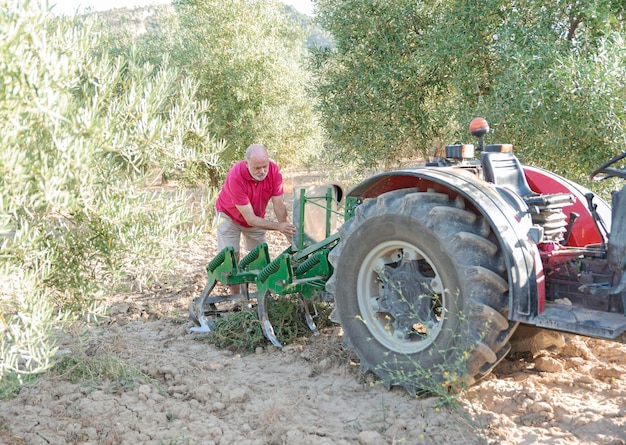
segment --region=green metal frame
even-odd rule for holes
[[[264,269],[270,262],[268,246],[265,242],[256,247],[237,264],[234,247],[226,247],[207,265],[206,269],[209,282],[213,281],[217,281],[227,285],[236,285],[254,282],[260,270]]]
[[[361,204],[363,202],[362,198],[358,197],[347,197],[344,212],[344,221],[347,221],[354,216],[354,212],[357,206]]]
[[[344,212],[340,212],[333,209],[333,204],[339,205],[333,194],[333,187],[330,185],[324,195],[312,196],[306,196],[306,189],[300,189],[299,204],[299,213],[301,216],[301,220],[299,225],[297,228],[299,244],[296,247],[300,250],[304,248],[305,233],[304,220],[305,209],[307,203],[326,209],[325,220],[325,237],[328,238],[331,234],[331,218],[333,214],[342,216]]]
[[[209,282],[216,281],[225,285],[256,284],[259,294],[264,290],[269,290],[276,294],[281,295],[300,293],[307,299],[313,299],[319,292],[324,290],[326,281],[332,274],[333,270],[328,260],[328,253],[335,247],[340,237],[336,234],[320,242],[308,247],[302,251],[293,252],[291,248],[287,249],[271,262],[269,258],[269,251],[267,243],[260,244],[237,264],[234,247],[225,247],[206,267]]]

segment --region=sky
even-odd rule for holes
[[[89,7],[97,11],[127,7],[144,6],[154,4],[170,4],[171,0],[49,0],[49,5],[55,5],[53,11],[60,14],[71,14],[83,11]],[[282,0],[283,3],[291,5],[297,10],[302,13],[312,15],[313,11],[313,5],[311,0]]]

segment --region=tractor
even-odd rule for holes
[[[317,332],[309,303],[319,299],[333,304],[333,320],[342,326],[344,344],[357,352],[362,372],[373,371],[387,387],[402,386],[411,391],[435,384],[447,385],[456,380],[470,385],[487,375],[510,351],[510,339],[518,327],[532,327],[619,341],[626,328],[626,186],[612,193],[612,207],[585,187],[546,170],[522,164],[509,144],[485,144],[484,139],[490,128],[485,118],[472,119],[469,133],[478,139],[476,144],[448,145],[442,158],[420,166],[379,174],[362,181],[345,195],[331,186],[325,194],[307,198],[305,191],[294,202],[294,214],[302,219],[305,208],[313,202],[326,213],[325,238],[318,240],[306,236],[306,230],[299,230],[298,242],[271,261],[266,245],[261,245],[237,264],[231,247],[221,252],[207,265],[208,283],[202,294],[190,303],[190,316],[197,325],[192,331],[209,332],[216,317],[226,315],[216,306],[229,298],[210,295],[216,283],[256,285],[255,299],[245,291],[243,298],[256,302],[264,333],[274,346],[281,347],[268,320],[267,299],[292,294],[299,296],[309,328]],[[626,179],[626,152],[614,157],[589,174],[591,181],[602,181],[612,177]],[[334,232],[328,221],[342,202],[344,222]]]

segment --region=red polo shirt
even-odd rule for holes
[[[270,160],[266,178],[258,182],[251,176],[245,161],[241,161],[235,164],[230,170],[227,175],[223,186],[218,196],[216,203],[216,208],[218,212],[223,212],[238,224],[244,227],[251,227],[245,220],[236,207],[251,204],[255,215],[264,219],[267,206],[270,200],[274,196],[281,196],[283,192],[282,176],[279,168],[277,164]]]

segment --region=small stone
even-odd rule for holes
[[[219,402],[214,402],[211,406],[210,411],[221,411],[225,409],[226,407],[227,406],[223,403],[218,401]]]
[[[213,397],[214,389],[211,385],[205,384],[197,387],[192,391],[191,396],[192,397],[199,402],[206,403],[210,401]]]
[[[302,345],[292,344],[291,345],[287,345],[282,348],[284,349],[282,349],[284,353],[293,354],[301,352],[303,348]]]
[[[141,394],[148,395],[150,394],[152,390],[150,385],[144,384],[143,384],[138,387],[138,392]]]
[[[560,362],[555,359],[551,357],[540,356],[535,359],[534,366],[535,370],[542,372],[547,372],[556,373],[563,372],[564,370],[563,366]]]
[[[388,443],[381,434],[375,431],[364,431],[358,434],[358,441],[360,445],[385,445]]]
[[[572,306],[572,302],[567,298],[559,298],[561,299],[556,299],[555,298],[554,303],[563,305]]]
[[[448,417],[441,414],[433,414],[428,421],[428,426],[429,428],[438,427],[445,425],[448,423]]]
[[[186,394],[188,393],[188,389],[187,385],[182,384],[180,385],[172,385],[167,388],[167,390],[168,394],[172,395],[179,394]]]
[[[548,413],[553,413],[554,411],[553,407],[548,403],[546,402],[540,402],[542,401],[534,403],[530,406],[530,410],[535,413],[545,412]]]
[[[188,419],[191,413],[190,409],[186,403],[176,403],[170,407],[169,414],[175,419]]]
[[[126,303],[117,303],[110,307],[110,314],[113,315],[122,314],[126,314],[128,313],[130,309],[130,305]]]
[[[232,391],[228,394],[228,398],[229,402],[234,403],[242,403],[246,402],[249,398],[248,394],[244,388],[237,388]]]

